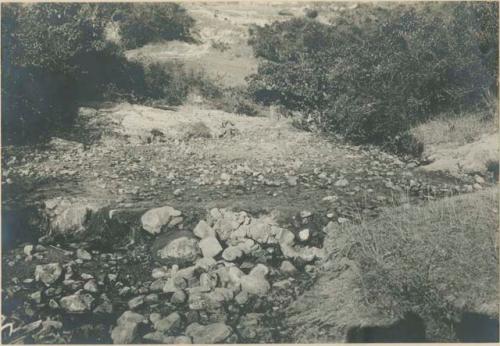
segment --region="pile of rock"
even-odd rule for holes
[[[206,220],[200,220],[191,232],[174,230],[172,226],[182,222],[182,213],[170,207],[151,209],[142,216],[143,229],[151,234],[168,233],[168,241],[157,250],[156,256],[163,266],[152,270],[151,294],[136,296],[128,302],[129,310],[118,320],[111,337],[115,343],[128,343],[141,340],[145,342],[174,343],[231,343],[236,342],[271,341],[271,333],[266,326],[264,313],[252,311],[256,301],[269,298],[271,291],[290,288],[289,276],[298,272],[292,262],[298,260],[302,263],[310,263],[323,256],[322,250],[316,247],[296,246],[294,233],[279,226],[272,216],[252,217],[244,212],[235,212],[225,209],[211,209]],[[256,259],[255,255],[270,249],[280,253],[281,261],[270,263]],[[166,316],[151,309],[143,309],[143,304],[148,300],[156,309],[164,298],[169,312]],[[137,316],[137,311],[150,311],[149,319],[142,315]],[[306,231],[302,233],[301,244],[307,243]],[[143,332],[139,332],[141,324],[145,325]],[[236,311],[236,315],[230,317],[231,311]],[[273,283],[272,279],[283,279]],[[133,316],[132,321],[126,316]]]

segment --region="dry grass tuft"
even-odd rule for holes
[[[414,311],[432,323],[428,324],[428,335],[440,338],[453,335],[441,321],[457,319],[463,311],[468,311],[484,313],[498,318],[498,307],[497,303],[498,291],[498,191],[493,188],[478,193],[465,195],[433,202],[421,207],[408,206],[387,211],[374,221],[351,226],[346,231],[352,235],[353,242],[357,244],[356,259],[360,262],[361,276],[367,303],[375,305],[378,309],[400,316],[407,311]]]
[[[412,129],[412,133],[419,141],[423,143],[426,148],[445,144],[462,145],[473,142],[478,139],[484,134],[490,134],[498,131],[498,116],[491,117],[487,114],[479,112],[457,116],[451,116],[448,114],[444,114],[434,119],[424,123]]]

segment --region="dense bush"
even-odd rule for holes
[[[150,42],[165,40],[191,40],[191,30],[195,21],[187,14],[184,8],[175,3],[153,3],[147,4],[141,3],[117,4],[117,9],[113,17],[120,22],[120,33],[123,45],[127,48],[133,48],[138,47]]]
[[[40,4],[29,5],[2,4],[2,137],[4,142],[20,142],[34,140],[47,135],[48,131],[67,126],[71,123],[75,114],[78,95],[76,85],[89,74],[88,63],[82,66],[81,61],[88,62],[89,58],[112,54],[106,52],[111,49],[102,39],[103,24],[96,12],[96,6],[75,4]]]
[[[162,66],[149,65],[145,67],[137,62],[131,62],[126,59],[121,48],[105,39],[105,27],[117,10],[113,4],[55,4],[39,3],[30,5],[2,4],[2,143],[20,143],[47,138],[54,130],[69,129],[76,115],[77,106],[80,102],[124,99],[137,102],[149,102],[153,99],[168,103],[180,103],[188,93],[185,79],[174,65]]]
[[[350,15],[346,14],[333,20],[331,26],[306,18],[297,18],[253,29],[249,43],[253,46],[255,55],[263,59],[256,74],[249,79],[249,88],[255,99],[266,104],[278,102],[290,109],[302,112],[309,126],[330,132],[336,132],[358,142],[385,143],[394,141],[394,137],[405,133],[411,124],[429,117],[443,110],[462,109],[478,102],[483,92],[495,82],[496,70],[492,70],[491,56],[498,57],[497,32],[491,29],[498,18],[497,5],[483,10],[488,4],[446,4],[443,12],[426,5],[417,7],[406,5],[385,9],[367,5]],[[483,37],[484,45],[490,49],[480,48],[477,36]]]

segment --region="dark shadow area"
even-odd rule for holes
[[[426,337],[425,324],[421,318],[415,314],[409,313],[404,316],[404,318],[388,326],[377,326],[355,327],[348,330],[347,334],[346,341],[350,343],[361,343],[384,342],[426,342]]]
[[[471,313],[464,313],[460,322],[455,325],[456,335],[460,342],[482,342],[499,343],[499,320],[490,318],[489,316],[483,314]]]

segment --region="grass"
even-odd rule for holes
[[[496,115],[491,117],[484,112],[477,112],[468,114],[458,115],[442,114],[438,117],[413,128],[411,132],[419,141],[423,143],[425,147],[432,146],[437,146],[445,144],[462,145],[473,142],[479,138],[484,134],[488,134],[493,133],[498,130],[498,118]]]
[[[417,207],[409,206],[388,210],[375,220],[349,226],[344,231],[351,235],[353,243],[357,244],[355,257],[360,264],[362,283],[366,302],[389,314],[401,316],[408,311],[416,312],[426,320],[428,325],[428,336],[440,339],[453,338],[453,332],[445,321],[452,321],[465,311],[479,312],[498,317],[497,299],[498,295],[498,197],[496,189],[492,188],[477,193],[448,198]]]

